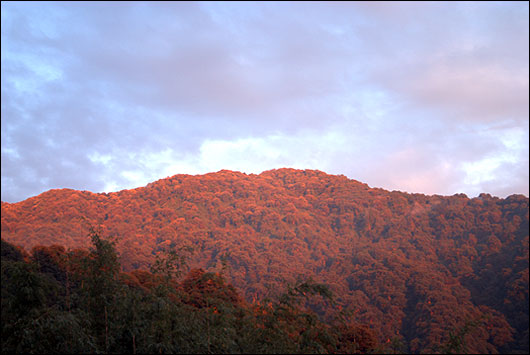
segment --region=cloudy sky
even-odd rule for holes
[[[14,203],[53,188],[65,187],[102,193],[136,187],[176,174],[201,174],[226,169],[252,173],[283,167],[318,169],[333,174],[342,174],[376,188],[446,195],[462,192],[473,198],[483,191],[499,196],[529,192],[529,2],[319,3],[147,3],[1,2],[1,200]]]

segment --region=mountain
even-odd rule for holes
[[[95,226],[106,236],[116,236],[123,270],[147,269],[157,254],[169,248],[194,247],[189,266],[217,271],[225,263],[227,280],[236,287],[248,301],[273,295],[301,275],[329,285],[341,307],[351,312],[356,321],[369,325],[378,335],[381,342],[401,341],[410,353],[434,348],[459,332],[465,332],[467,351],[482,353],[511,352],[528,353],[529,294],[529,199],[522,195],[512,195],[503,199],[484,194],[472,199],[463,194],[448,196],[411,194],[374,188],[354,180],[313,170],[278,169],[250,175],[225,170],[205,175],[177,175],[151,183],[144,187],[112,193],[95,193],[65,189],[53,190],[17,203],[2,203],[1,225],[2,239],[30,250],[34,246],[58,244],[71,248],[83,248],[89,246],[88,227]],[[315,309],[325,317],[326,309]]]

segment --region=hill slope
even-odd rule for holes
[[[351,311],[357,320],[369,324],[379,335],[381,340],[399,339],[413,352],[434,347],[449,337],[450,331],[461,329],[467,323],[481,319],[484,326],[476,327],[467,339],[468,352],[528,351],[528,244],[529,226],[528,197],[513,195],[503,200],[484,194],[474,200],[458,194],[448,197],[392,192],[373,188],[342,176],[335,176],[312,170],[278,169],[250,175],[228,171],[196,176],[178,175],[149,184],[145,187],[106,194],[97,194],[66,189],[52,190],[18,203],[2,203],[2,239],[29,249],[37,245],[59,244],[72,248],[88,246],[87,223],[101,226],[104,235],[114,235],[119,238],[118,247],[124,269],[147,268],[157,253],[168,247],[194,246],[191,266],[207,269],[219,268],[223,256],[228,262],[228,281],[238,287],[248,300],[265,297],[301,275],[329,284],[343,307]]]

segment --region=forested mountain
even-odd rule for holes
[[[178,175],[149,184],[145,187],[113,193],[95,193],[67,189],[53,190],[17,203],[2,203],[1,229],[2,239],[31,251],[34,246],[58,244],[72,249],[89,247],[88,226],[96,226],[104,236],[115,236],[123,270],[149,269],[157,255],[171,249],[191,248],[189,267],[215,271],[223,269],[225,277],[248,302],[273,297],[300,276],[328,285],[336,298],[337,304],[357,322],[369,326],[381,343],[401,343],[403,352],[434,352],[461,332],[465,332],[465,345],[468,353],[528,352],[529,296],[529,199],[521,195],[513,195],[503,199],[484,194],[471,199],[462,194],[451,196],[430,196],[377,189],[343,176],[336,176],[313,170],[278,169],[264,172],[258,175],[226,171],[196,176]],[[323,320],[330,316],[330,310],[320,303],[311,305]]]

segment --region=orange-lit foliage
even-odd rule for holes
[[[213,273],[207,273],[202,269],[192,269],[181,283],[181,289],[189,296],[184,301],[198,308],[215,306],[218,303],[229,303],[235,305],[239,305],[242,301],[237,292],[232,285],[226,285],[223,278],[219,274]]]
[[[225,171],[198,176],[176,175],[133,190],[98,194],[67,189],[49,191],[15,204],[2,203],[2,238],[29,249],[37,245],[59,244],[71,248],[88,247],[86,223],[100,226],[104,234],[118,236],[118,248],[124,270],[148,269],[157,254],[170,247],[193,246],[195,252],[189,262],[190,267],[219,271],[222,257],[227,261],[225,276],[247,300],[262,299],[302,275],[327,284],[337,297],[336,302],[354,314],[355,321],[369,325],[382,344],[388,339],[400,339],[412,351],[431,348],[447,340],[451,330],[464,326],[466,322],[484,319],[484,326],[466,338],[469,352],[528,350],[528,197],[513,195],[503,199],[484,194],[472,199],[462,194],[444,197],[374,189],[343,176],[335,176],[312,170],[278,169],[256,175]],[[136,271],[137,283],[145,286],[149,281]],[[325,315],[326,309],[318,310]]]
[[[376,344],[376,340],[374,335],[372,331],[365,326],[361,325],[351,325],[347,327],[345,326],[338,328],[341,335],[339,338],[339,346],[336,353],[343,354],[366,353],[370,350],[374,348]]]

